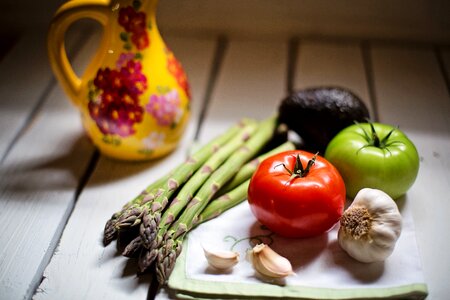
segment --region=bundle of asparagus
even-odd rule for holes
[[[190,230],[201,223],[215,217],[246,199],[249,180],[259,163],[268,156],[276,153],[296,148],[292,143],[287,142],[268,152],[255,158],[272,138],[277,125],[276,118],[270,118],[261,122],[250,120],[245,120],[232,127],[223,134],[204,146],[167,174],[150,185],[139,195],[126,204],[107,221],[104,232],[104,244],[107,245],[121,233],[128,233],[131,241],[125,248],[123,255],[132,256],[139,253],[139,272],[145,272],[154,261],[156,265],[158,282],[164,284],[167,280],[174,267],[176,259],[180,253],[183,239]],[[139,226],[139,230],[128,230]]]

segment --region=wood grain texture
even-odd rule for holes
[[[450,210],[450,197],[448,191],[450,184],[450,98],[435,53],[432,49],[410,49],[406,48],[374,45],[372,49],[372,56],[374,75],[374,82],[381,122],[397,125],[407,134],[417,147],[421,160],[418,178],[413,186],[402,200],[412,207],[416,228],[418,244],[422,257],[425,279],[429,287],[430,299],[443,299],[448,297],[448,285],[446,280],[450,275],[450,264],[447,250],[450,246],[449,240],[445,238],[450,230],[450,223],[447,218]]]
[[[0,222],[4,225],[0,238],[0,296],[5,299],[29,299],[40,281],[43,272],[58,242],[62,231],[74,205],[77,188],[94,151],[88,140],[84,135],[78,113],[58,86],[54,85],[42,101],[42,105],[6,158],[0,168]],[[30,87],[23,86],[16,94],[23,92],[20,98],[29,97],[37,101],[40,95],[39,84],[45,85],[49,80],[40,81],[39,77],[48,77],[44,69],[40,74],[30,76]],[[87,51],[81,51],[75,59],[76,65],[84,65],[88,60]],[[33,80],[37,80],[38,86],[34,85]],[[35,95],[33,88],[38,89]],[[93,45],[87,41],[86,45]],[[45,60],[40,57],[34,59]],[[25,99],[22,105],[26,106]]]
[[[33,299],[145,299],[147,294],[151,277],[147,275],[136,277],[137,265],[135,260],[122,257],[116,248],[116,241],[107,247],[102,245],[103,231],[105,223],[115,211],[138,194],[150,183],[166,173],[185,159],[188,148],[191,144],[199,108],[197,104],[187,131],[178,149],[166,157],[155,161],[143,163],[133,163],[119,162],[101,157],[86,187],[81,194],[70,219],[64,231],[58,248],[44,274],[44,278]],[[168,38],[170,46],[182,62],[190,78],[195,99],[204,92],[206,84],[214,47],[214,40],[189,40],[181,38]]]
[[[285,94],[287,54],[287,43],[282,43],[270,41],[256,41],[230,40],[212,97],[200,138],[206,140],[243,118],[252,118],[260,120],[270,117],[276,113],[279,102]]]
[[[323,36],[395,39],[414,39],[426,41],[449,41],[449,25],[448,12],[450,8],[448,1],[438,0],[429,1],[423,0],[408,1],[407,7],[403,1],[395,2],[384,0],[377,1],[363,0],[332,1],[296,0],[251,0],[243,1],[217,0],[213,1],[203,0],[192,0],[188,2],[177,0],[167,0],[160,3],[159,14],[161,25],[169,29],[187,34],[198,33],[204,34],[219,33],[225,33],[230,36],[271,37],[282,37],[286,39],[293,35],[302,37],[317,36]]]
[[[0,162],[4,157],[10,148],[20,132],[27,124],[33,116],[39,106],[46,98],[51,89],[56,85],[53,75],[48,62],[46,47],[46,39],[44,30],[34,30],[28,32],[20,38],[16,45],[11,49],[6,57],[0,63],[0,145]],[[82,36],[76,33],[68,38],[67,43],[67,48],[69,53],[73,53]]]

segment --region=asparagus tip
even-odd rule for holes
[[[122,253],[123,256],[128,257],[133,257],[141,247],[142,245],[142,241],[140,237],[141,236],[138,236],[135,238],[127,245]]]
[[[117,236],[117,231],[112,220],[108,220],[105,226],[104,233],[103,243],[105,247],[106,246],[109,245]]]
[[[138,264],[139,270],[139,272],[144,273],[151,265],[155,260],[157,256],[158,252],[157,249],[153,249],[151,250],[150,250],[142,252],[139,258]]]
[[[140,234],[142,242],[144,247],[148,249],[151,249],[154,242],[155,241],[161,218],[160,212],[156,212],[152,214],[145,214],[143,218],[142,217],[142,222],[140,228]]]

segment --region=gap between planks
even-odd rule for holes
[[[228,45],[228,39],[224,36],[218,36],[216,39],[216,46],[210,71],[209,72],[209,79],[207,84],[205,93],[201,103],[201,107],[196,126],[194,137],[194,141],[199,139],[204,120],[207,113],[213,92],[225,55]]]

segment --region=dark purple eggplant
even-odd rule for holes
[[[328,144],[337,133],[355,122],[366,122],[369,117],[369,112],[363,101],[351,91],[347,89],[339,87],[314,87],[297,91],[292,93],[282,100],[279,109],[279,121],[286,124],[289,129],[297,133],[303,141],[303,148],[313,152],[318,151],[323,154]]]

